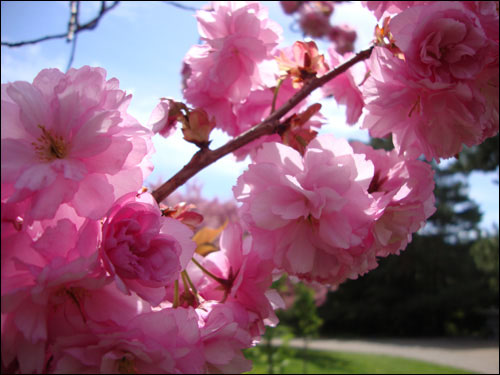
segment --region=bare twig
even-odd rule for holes
[[[101,1],[101,8],[99,14],[95,18],[83,25],[78,25],[74,32],[74,35],[82,31],[87,30],[91,30],[95,28],[98,24],[101,19],[104,15],[106,13],[118,5],[120,1],[113,2],[110,6],[106,7],[105,1]],[[2,41],[0,45],[11,47],[18,47],[31,44],[34,44],[48,40],[55,39],[68,38],[68,32],[64,32],[64,33],[46,36],[32,40],[16,42],[8,42]]]
[[[307,84],[282,106],[271,114],[263,121],[247,131],[236,137],[217,149],[213,150],[206,148],[200,149],[184,167],[171,178],[151,193],[157,202],[161,202],[169,195],[193,176],[206,167],[219,159],[258,138],[264,135],[272,134],[282,130],[281,127],[285,126],[278,121],[313,91],[344,72],[352,66],[359,62],[369,58],[374,46],[360,52],[350,59],[324,75],[311,81]]]
[[[191,11],[198,11],[199,9],[197,8],[185,5],[178,2],[172,1],[162,1],[163,3],[176,7],[180,9]]]
[[[66,38],[68,42],[72,41],[75,35],[75,32],[78,26],[79,1],[70,1],[70,20],[68,26],[68,31],[67,36]]]
[[[67,35],[66,31],[65,33],[47,36],[27,41],[15,42],[8,42],[2,41],[1,44],[2,46],[13,47],[18,47],[31,44],[34,44],[48,40],[54,39],[65,38]]]
[[[76,49],[77,37],[76,31],[79,25],[78,19],[80,7],[80,1],[70,1],[70,8],[71,14],[69,23],[68,28],[67,41],[72,43],[70,55],[66,70],[67,71],[69,70],[73,62]]]
[[[66,73],[71,67],[73,62],[76,49],[77,37],[76,33],[74,37],[73,37],[71,49],[70,55],[66,69]]]

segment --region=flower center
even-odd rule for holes
[[[57,308],[61,305],[65,303],[69,300],[75,305],[79,312],[81,316],[83,321],[86,322],[86,315],[84,312],[82,304],[85,297],[88,296],[88,292],[85,288],[79,287],[69,286],[71,287],[62,286],[55,294],[56,300],[53,301],[55,308]]]
[[[411,117],[414,111],[420,112],[421,109],[420,96],[418,96],[412,107],[409,112],[408,115],[409,119]]]
[[[137,374],[137,371],[135,367],[135,362],[133,358],[128,358],[131,356],[129,355],[125,355],[117,361],[118,368],[118,372],[121,374]]]
[[[53,135],[51,131],[46,129],[43,125],[38,125],[42,132],[42,135],[39,136],[36,141],[32,143],[38,156],[40,160],[45,161],[51,161],[55,159],[62,159],[67,156],[67,146],[61,136],[57,136]]]
[[[368,189],[368,193],[380,192],[384,190],[382,190],[382,185],[388,180],[388,176],[381,177],[380,175],[380,171],[378,170],[377,169],[371,181]]]

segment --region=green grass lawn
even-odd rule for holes
[[[383,374],[411,374],[416,373],[425,374],[466,374],[472,372],[416,360],[390,356],[339,352],[329,352],[310,350],[306,352],[300,349],[283,348],[275,348],[274,355],[274,373],[295,374],[300,373],[323,374],[362,374],[366,373]],[[256,347],[245,350],[245,356],[253,361],[253,370],[247,374],[268,374],[267,352],[265,347]]]

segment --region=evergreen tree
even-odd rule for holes
[[[499,136],[498,134],[494,137],[488,138],[486,141],[479,145],[471,148],[465,147],[452,167],[453,171],[465,173],[467,174],[475,170],[486,171],[494,171],[498,168],[499,162]]]
[[[327,302],[318,310],[324,322],[323,333],[332,335],[427,336],[484,333],[484,311],[492,306],[498,307],[498,235],[496,244],[489,239],[478,240],[481,215],[478,205],[468,197],[467,171],[475,168],[485,160],[488,148],[496,141],[490,141],[487,146],[470,149],[464,158],[446,167],[434,165],[436,173],[436,186],[435,191],[437,212],[429,219],[425,229],[413,236],[413,240],[401,255],[389,257],[381,260],[377,269],[356,280],[351,280],[339,286],[337,291],[329,294]],[[373,140],[372,145],[377,148],[392,149],[391,139]],[[482,163],[483,169],[492,170],[495,162],[498,166],[498,146],[490,164]],[[497,286],[496,291],[492,284]]]

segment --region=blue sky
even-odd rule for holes
[[[159,2],[122,2],[103,17],[95,30],[79,33],[73,67],[77,68],[84,65],[99,66],[107,70],[108,78],[115,77],[120,80],[120,88],[134,95],[128,111],[143,123],[147,122],[149,115],[161,97],[171,97],[181,100],[180,71],[183,57],[192,44],[198,44],[198,33],[193,13]],[[20,41],[63,32],[67,29],[69,14],[68,1],[5,2],[1,2],[1,41]],[[62,39],[16,48],[2,47],[1,62],[1,83],[18,80],[31,81],[41,69],[55,67],[65,71],[71,46]],[[157,153],[154,158],[155,170],[148,181],[165,181],[183,166],[196,151],[196,147],[182,140],[181,134],[178,130],[175,135],[166,140],[155,136],[154,140]],[[206,197],[218,197],[224,200],[232,198],[231,188],[239,175],[246,167],[247,163],[236,163],[230,154],[198,174],[195,179],[204,186]],[[492,183],[493,179],[498,178],[498,170],[496,174],[473,173],[470,179],[471,185],[470,196],[478,202],[484,212],[483,227],[488,228],[499,222],[498,205],[498,185]],[[368,11],[355,3],[336,6],[332,22],[352,24],[358,31],[357,51],[368,46],[376,20]],[[338,137],[367,140],[368,133],[345,125],[344,109],[331,100],[323,103],[323,112],[330,120],[324,131],[333,133]],[[289,30],[293,19],[282,12],[278,2],[265,2],[271,18],[282,25],[284,32],[284,46],[301,39],[301,34]],[[99,12],[100,2],[81,2],[80,24],[91,19]],[[214,146],[222,144],[229,139],[222,133],[217,132],[212,137]],[[205,1],[178,2],[193,7],[201,8]],[[320,48],[328,47],[320,44]]]

